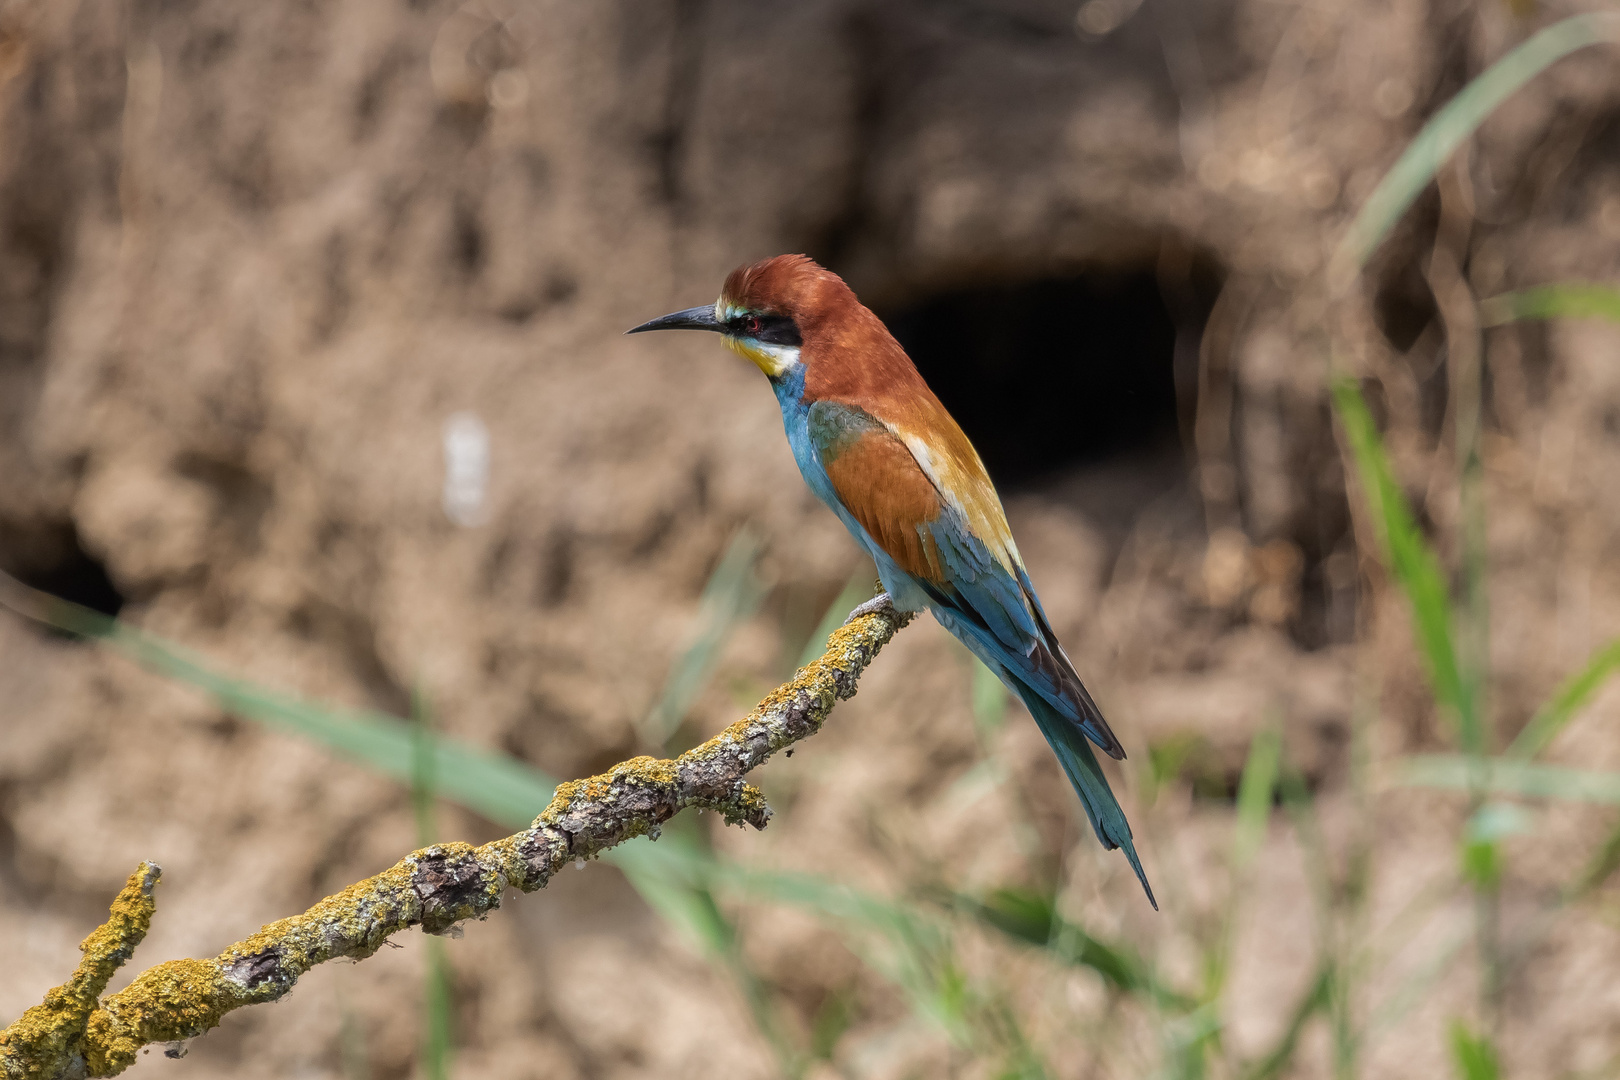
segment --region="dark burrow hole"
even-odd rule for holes
[[[54,523],[24,530],[0,530],[0,567],[27,585],[109,616],[117,616],[126,600],[109,576],[104,565],[88,553],[81,544],[75,527],[70,523]]]
[[[1220,283],[1216,272],[1196,261],[1170,281],[1153,267],[1133,272],[1082,273],[938,293],[908,307],[880,313],[937,395],[969,435],[1002,493],[1034,484],[1071,468],[1177,444],[1190,433],[1196,391],[1198,340]]]
[[[1223,279],[1215,261],[1196,253],[1176,254],[1169,244],[1158,265],[1006,281],[939,293],[880,312],[928,382],[974,443],[1003,496],[1025,491],[1081,511],[1113,545],[1123,545],[1142,514],[1152,508],[1162,524],[1201,541],[1204,508],[1192,482],[1193,426],[1196,417],[1200,342]],[[1331,616],[1323,561],[1337,549],[1345,528],[1335,504],[1321,522],[1323,535],[1290,536],[1304,558],[1299,609],[1288,620],[1287,629],[1307,650],[1344,637],[1343,619]]]

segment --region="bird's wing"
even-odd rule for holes
[[[904,445],[865,410],[824,400],[809,407],[808,435],[838,500],[874,542],[904,571],[922,583],[942,583],[946,577],[937,546],[918,525],[939,518],[943,501]]]
[[[1056,640],[1019,557],[995,491],[976,454],[951,421],[951,429],[967,452],[953,451],[948,440],[932,441],[897,431],[857,406],[831,401],[817,401],[809,409],[809,436],[835,494],[872,540],[939,605],[956,616],[955,622],[997,655],[1001,662],[1081,727],[1090,739],[1112,757],[1124,757],[1123,749]]]

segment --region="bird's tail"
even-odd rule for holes
[[[1158,906],[1134,846],[1129,824],[1103,773],[1086,735],[1076,723],[1059,712],[1036,691],[1013,679],[1014,686],[1056,755],[1077,793],[1093,828],[1105,849],[1122,848],[1155,911]]]

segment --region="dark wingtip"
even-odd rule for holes
[[[1125,760],[1126,754],[1122,744],[1103,716],[1100,708],[1084,685],[1073,672],[1071,665],[1064,673],[1070,676],[1069,686],[1078,702],[1081,719],[1080,724],[1088,739],[1112,759]]]
[[[1115,734],[1102,718],[1100,712],[1095,710],[1095,705],[1088,700],[1086,704],[1092,705],[1089,713],[1081,722],[1081,729],[1089,740],[1113,760],[1125,760],[1126,754],[1123,746]]]

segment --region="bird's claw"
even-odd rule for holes
[[[881,613],[894,614],[893,602],[889,594],[885,591],[852,609],[845,621],[844,626],[868,614]]]

